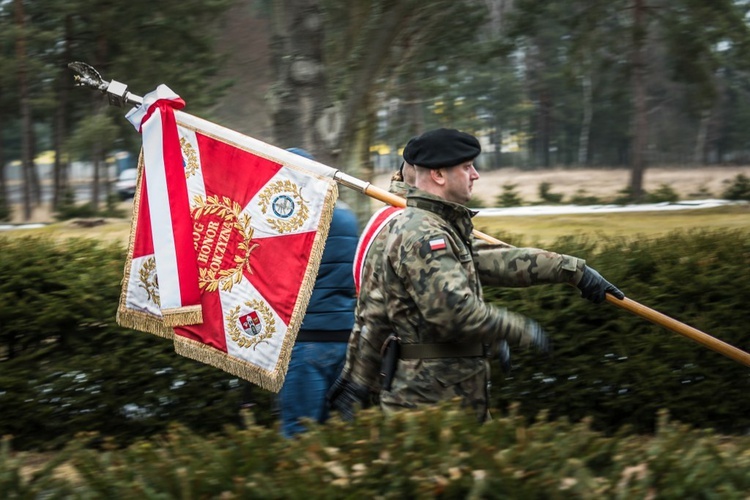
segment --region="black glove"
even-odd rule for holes
[[[370,402],[368,389],[341,376],[340,375],[326,395],[326,399],[329,409],[336,410],[341,414],[341,418],[346,421],[351,421],[354,419],[355,405],[359,405],[363,408],[367,408]]]
[[[550,339],[540,325],[535,321],[531,319],[527,319],[526,324],[526,328],[529,339],[529,344],[537,348],[540,352],[545,353],[551,352],[552,348],[551,340]]]
[[[501,340],[498,345],[498,355],[502,371],[506,375],[510,373],[512,368],[511,357],[510,349],[507,341]]]
[[[603,278],[596,270],[588,266],[584,266],[583,275],[577,286],[581,292],[582,297],[587,299],[597,304],[602,303],[605,299],[606,293],[609,293],[620,300],[624,298],[624,294],[616,287]]]

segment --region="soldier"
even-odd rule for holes
[[[374,238],[364,262],[362,276],[368,277],[361,285],[355,316],[355,327],[350,340],[344,372],[329,394],[329,403],[350,418],[354,402],[366,405],[371,393],[377,393],[381,406],[386,413],[399,409],[419,407],[458,397],[464,405],[475,409],[480,420],[487,416],[489,359],[498,355],[502,340],[520,347],[535,346],[543,352],[549,347],[547,337],[535,321],[513,312],[486,304],[482,299],[482,284],[513,286],[566,282],[577,285],[584,297],[599,304],[608,292],[620,299],[625,296],[581,259],[541,250],[475,244],[472,240],[471,211],[463,205],[470,200],[472,184],[479,176],[472,162],[480,153],[479,143],[473,136],[451,129],[436,129],[413,139],[404,150],[404,161],[414,166],[416,188],[408,192],[406,209],[388,222]]]

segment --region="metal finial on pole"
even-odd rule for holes
[[[110,105],[121,107],[126,103],[134,104],[138,105],[142,104],[142,97],[133,94],[127,91],[127,85],[113,80],[109,82],[104,81],[98,71],[88,64],[81,62],[72,62],[67,65],[70,69],[77,73],[74,78],[76,86],[87,86],[95,89],[107,94]]]

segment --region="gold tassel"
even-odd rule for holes
[[[173,327],[175,326],[199,324],[203,322],[201,305],[194,305],[190,306],[164,310],[162,308],[163,321],[165,325]]]
[[[137,330],[156,335],[164,338],[171,339],[175,336],[173,329],[165,325],[161,318],[147,313],[130,309],[118,309],[116,316],[116,321],[120,326]]]
[[[175,352],[180,355],[213,366],[257,385],[272,392],[279,392],[283,383],[283,377],[268,371],[209,346],[200,342],[176,334],[174,338]]]

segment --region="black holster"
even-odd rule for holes
[[[382,357],[380,374],[381,378],[381,384],[382,390],[390,391],[392,382],[395,375],[400,354],[400,340],[395,334],[391,334],[385,341],[381,349],[381,357]]]

